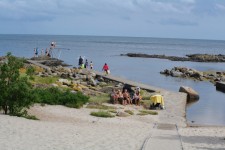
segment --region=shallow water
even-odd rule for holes
[[[225,71],[225,63],[209,63],[187,62],[175,62],[167,60],[143,58],[131,58],[124,56],[118,56],[123,53],[134,52],[150,54],[160,54],[180,56],[184,56],[187,54],[199,53],[220,54],[225,54],[225,41],[197,40],[171,39],[149,38],[114,37],[75,36],[63,36],[41,35],[0,35],[0,55],[5,55],[7,51],[11,51],[15,56],[32,57],[33,55],[33,51],[34,47],[38,47],[40,49],[49,47],[51,41],[56,41],[58,49],[54,50],[54,56],[58,57],[61,51],[60,59],[64,60],[65,62],[74,66],[77,66],[79,56],[84,56],[90,61],[92,60],[94,64],[94,69],[101,71],[102,66],[105,62],[109,64],[112,75],[113,74],[121,77],[170,90],[177,91],[181,85],[189,86],[196,90],[200,95],[200,100],[196,102],[187,108],[187,119],[189,122],[193,121],[197,124],[218,125],[225,125],[225,93],[217,91],[212,83],[206,82],[196,82],[192,80],[169,77],[159,74],[159,72],[165,69],[170,69],[176,66],[184,66],[202,71],[213,70],[221,70]]]

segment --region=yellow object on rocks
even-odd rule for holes
[[[164,106],[164,100],[162,95],[156,94],[158,95],[154,95],[150,97],[150,99],[153,105],[154,104],[155,105],[159,103],[160,104],[163,106]]]

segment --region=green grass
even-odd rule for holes
[[[154,115],[158,115],[158,112],[147,110],[139,110],[140,113],[137,115],[146,115],[144,114],[149,115],[147,114]]]
[[[112,106],[108,106],[100,104],[90,104],[85,108],[96,109],[101,109],[105,110],[112,109],[116,109],[116,107]]]
[[[144,116],[145,115],[149,115],[146,113],[137,113],[137,115]]]
[[[36,116],[30,115],[26,115],[28,116],[23,116],[24,118],[34,120],[39,120]]]
[[[113,109],[109,109],[108,111],[112,113],[117,113],[117,110]]]
[[[109,112],[107,111],[99,111],[97,112],[91,112],[91,114],[90,115],[98,117],[110,118],[114,117],[116,117]]]
[[[103,104],[101,103],[106,103],[110,101],[110,96],[107,94],[100,94],[102,95],[95,96],[91,96],[89,100],[90,102],[94,103]]]
[[[134,112],[130,110],[127,110],[123,111],[131,115],[134,115]]]

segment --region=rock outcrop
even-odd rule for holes
[[[185,67],[175,67],[170,70],[166,69],[165,70],[160,72],[160,73],[168,76],[177,77],[188,78],[193,79],[199,81],[209,81],[214,84],[219,81],[221,82],[225,82],[225,72],[219,72],[213,71],[203,72],[193,69]]]
[[[162,55],[157,55],[153,54],[153,55],[138,53],[128,53],[126,54],[121,54],[121,56],[135,57],[150,58],[167,59],[173,61],[185,61],[202,62],[225,62],[225,55],[219,54],[219,55],[203,54],[196,54],[186,55],[187,57],[170,56]]]

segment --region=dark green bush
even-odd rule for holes
[[[76,108],[80,108],[84,104],[88,102],[89,98],[89,97],[84,95],[80,92],[75,93],[77,94],[72,93],[69,91],[64,91],[60,89],[55,87],[50,87],[52,88],[47,88],[45,89],[41,88],[37,88],[33,90],[33,94],[36,95],[36,102],[39,103],[43,103],[53,105],[63,105],[69,107]]]

